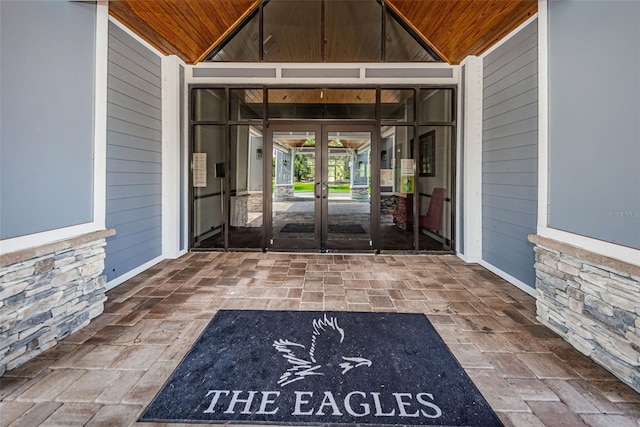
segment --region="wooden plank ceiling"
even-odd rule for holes
[[[109,13],[164,54],[174,54],[191,64],[200,62],[249,14],[259,5],[260,0],[111,0],[109,4]],[[449,64],[459,64],[467,55],[479,55],[523,22],[537,11],[537,0],[386,0],[386,4],[393,9]]]

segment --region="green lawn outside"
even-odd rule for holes
[[[314,191],[314,183],[312,182],[309,183],[305,182],[294,182],[294,192],[310,192]],[[342,184],[340,185],[329,185],[329,192],[340,193],[350,193],[350,184]]]

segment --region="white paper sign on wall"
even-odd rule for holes
[[[207,153],[193,153],[193,187],[207,187]]]

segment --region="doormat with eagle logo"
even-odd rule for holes
[[[386,313],[262,311],[224,310],[218,312],[143,414],[140,421],[195,423],[327,425],[358,424],[381,425],[502,426],[500,421],[424,315]]]

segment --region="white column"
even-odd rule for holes
[[[164,56],[162,60],[162,252],[164,258],[175,258],[179,256],[180,248],[180,143],[180,104],[179,81],[179,59],[175,56]]]
[[[94,130],[95,134],[94,159],[94,216],[93,220],[97,227],[104,228],[106,219],[106,163],[107,129],[107,100],[108,42],[108,24],[108,1],[99,1],[97,5],[96,36],[95,116]]]
[[[474,55],[465,59],[463,63],[466,67],[465,80],[465,98],[462,103],[465,109],[464,122],[464,135],[465,139],[462,143],[464,147],[464,165],[465,169],[463,174],[464,186],[464,193],[462,197],[464,201],[464,211],[462,221],[464,225],[464,236],[465,258],[466,262],[479,262],[482,257],[482,118],[483,78],[482,60]]]
[[[538,74],[539,78],[538,85],[538,103],[539,107],[538,122],[538,216],[537,221],[538,233],[541,234],[540,229],[546,228],[548,224],[548,114],[549,110],[548,101],[548,36],[547,32],[548,24],[548,16],[547,1],[538,1]]]
[[[290,148],[289,155],[289,159],[290,165],[289,163],[290,171],[290,186],[294,186],[295,179],[294,168],[295,152],[295,148]]]
[[[354,167],[356,163],[358,160],[358,156],[356,150],[348,149],[350,156],[351,161],[350,162],[350,188],[353,187],[354,183]]]

